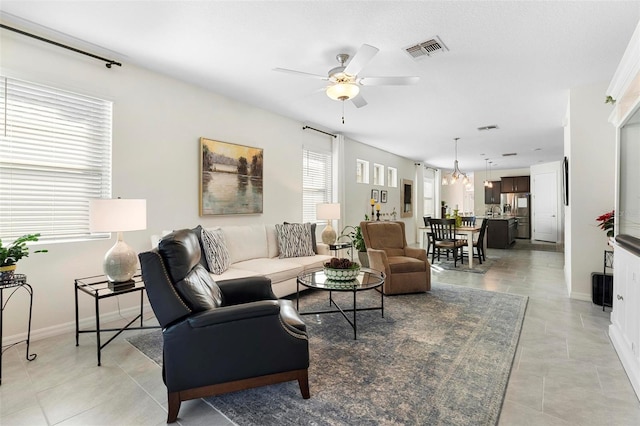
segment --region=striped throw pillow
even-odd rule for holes
[[[217,275],[221,274],[228,269],[230,262],[230,256],[225,244],[224,235],[221,229],[217,229],[212,231],[202,228],[201,231],[201,242],[209,269],[209,271]]]
[[[315,254],[313,248],[311,234],[311,227],[310,223],[293,223],[291,224],[277,224],[275,225],[278,238],[278,242],[280,253],[278,258],[286,258],[310,256],[314,256]]]

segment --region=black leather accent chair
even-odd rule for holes
[[[150,302],[156,317],[162,327],[163,339],[163,377],[168,393],[168,423],[175,422],[182,401],[276,383],[297,380],[304,399],[310,398],[308,380],[309,353],[306,327],[289,300],[278,300],[272,292],[270,279],[263,277],[255,277],[227,280],[216,283],[200,263],[201,252],[198,236],[193,231],[185,229],[173,232],[162,239],[157,249],[139,254],[143,277]]]

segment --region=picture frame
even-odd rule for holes
[[[199,209],[201,216],[214,215],[263,214],[263,149],[200,137],[200,148]]]
[[[375,203],[378,203],[379,201],[379,190],[377,189],[372,189],[371,192],[371,199],[373,199]]]
[[[381,203],[387,203],[387,200],[388,194],[386,190],[381,190],[380,193],[380,199]]]

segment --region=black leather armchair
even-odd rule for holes
[[[309,398],[308,374],[309,356],[306,327],[289,300],[277,300],[271,289],[269,278],[255,277],[229,280],[216,283],[199,263],[201,252],[198,236],[192,230],[180,230],[167,235],[161,240],[157,249],[139,254],[143,277],[151,306],[163,330],[163,377],[168,393],[168,424],[176,421],[181,402],[187,400],[297,379],[304,400]]]

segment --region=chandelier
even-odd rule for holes
[[[459,169],[458,161],[457,156],[457,143],[460,138],[454,138],[455,146],[455,154],[454,167],[453,171],[450,175],[449,180],[445,175],[442,180],[442,185],[455,184],[458,180],[458,179],[462,178],[462,183],[466,185],[470,182],[468,176]]]

